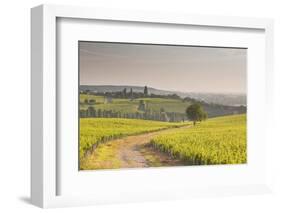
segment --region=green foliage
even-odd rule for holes
[[[123,90],[123,97],[126,98],[127,98],[127,89],[125,87]]]
[[[134,89],[130,88],[130,97],[132,100],[134,96],[133,95],[133,90]]]
[[[144,88],[144,95],[147,96],[148,96],[148,89],[146,85]]]
[[[83,106],[85,102],[89,102],[84,100],[87,100],[85,99],[90,100],[94,100],[96,104],[97,103],[104,103],[104,96],[89,95],[87,94],[80,94],[80,105],[82,104]]]
[[[130,98],[130,92],[127,93],[128,98],[116,98],[109,96],[104,95],[84,94],[80,94],[80,113],[81,117],[88,117],[86,112],[90,106],[94,106],[96,111],[101,110],[101,112],[108,111],[112,111],[112,115],[118,114],[118,116],[112,116],[114,117],[132,118],[145,119],[160,120],[159,117],[160,117],[159,113],[161,113],[161,107],[166,113],[169,121],[177,122],[186,120],[187,118],[186,110],[193,102],[188,100],[183,101],[180,99],[173,98],[153,97],[152,98],[150,94],[148,97],[136,98]],[[204,109],[208,114],[203,113],[202,120],[208,117],[221,116],[227,115],[235,113],[237,114],[244,113],[243,110],[239,110],[239,107],[235,107],[214,105],[203,105],[200,103]],[[141,99],[145,103],[145,107],[139,107]],[[144,116],[147,111],[151,114],[148,116]],[[84,103],[85,99],[87,99],[89,103]]]
[[[187,106],[186,113],[189,120],[193,121],[194,126],[195,125],[197,121],[201,121],[206,119],[207,117],[207,113],[203,110],[202,106],[198,103],[193,103],[195,104],[191,104],[188,108]]]
[[[168,133],[157,136],[151,141],[154,147],[175,157],[184,161],[190,165],[198,165],[221,164],[237,164],[246,163],[247,159],[246,144],[246,114],[242,115],[228,116],[210,119],[205,122],[190,128],[182,130],[180,129],[176,129]]]
[[[119,111],[123,113],[130,113],[137,112],[138,110],[139,104],[141,100],[145,102],[145,103],[149,108],[150,109],[155,112],[160,112],[160,108],[164,108],[166,112],[172,112],[183,113],[184,115],[186,107],[190,105],[188,102],[183,102],[180,100],[173,99],[157,98],[141,98],[130,100],[132,99],[125,99],[113,98],[111,102],[109,103],[106,102],[104,97],[103,96],[99,96],[89,95],[89,98],[88,96],[84,94],[80,94],[80,109],[87,109],[90,104],[84,104],[84,99],[86,98],[95,99],[95,109]]]

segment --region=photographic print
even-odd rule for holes
[[[242,48],[147,44],[121,43],[78,41],[79,65],[79,170],[115,169],[161,167],[207,165],[232,164],[242,164],[247,163],[247,130],[246,126],[247,110],[247,48]]]

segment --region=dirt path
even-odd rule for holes
[[[113,140],[101,145],[89,156],[80,164],[83,169],[101,169],[124,168],[149,167],[166,166],[170,166],[183,165],[183,162],[172,158],[168,155],[164,153],[158,151],[153,148],[149,143],[151,139],[155,136],[171,131],[175,128],[161,130],[160,131],[133,136],[129,136],[121,139]],[[183,126],[182,128],[188,128],[191,126]]]

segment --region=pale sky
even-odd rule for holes
[[[154,45],[115,43],[79,42],[80,66],[80,85],[118,85],[147,86],[159,89],[187,92],[229,93],[241,93],[246,94],[247,55],[247,49],[221,48],[202,47],[180,46]]]

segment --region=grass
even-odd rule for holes
[[[154,147],[173,156],[174,157],[184,161],[188,164],[192,165],[227,164],[239,164],[246,163],[247,159],[246,144],[246,114],[240,115],[227,116],[210,119],[205,122],[198,124],[194,127],[185,130],[177,129],[160,135],[153,138],[151,142]]]
[[[83,103],[84,103],[85,99],[90,100],[91,100],[91,99],[96,101],[96,103],[104,103],[104,98],[105,100],[104,96],[89,95],[87,94],[80,94],[80,102]]]
[[[80,94],[80,109],[86,109],[91,105],[84,103],[85,98],[86,99],[90,100],[92,99],[96,101],[96,103],[94,106],[96,110],[111,110],[116,112],[127,113],[134,113],[138,111],[139,102],[140,100],[144,100],[147,105],[148,109],[150,109],[155,112],[159,112],[161,108],[164,108],[166,112],[171,112],[184,113],[186,108],[190,105],[189,104],[188,102],[183,102],[180,100],[175,99],[159,98],[141,98],[132,100],[128,99],[125,99],[113,98],[111,103],[105,103],[105,99],[104,96],[98,96],[92,95]]]
[[[117,150],[118,144],[108,144],[104,143],[106,144],[101,144],[98,149],[98,152],[95,152],[94,155],[91,155],[85,158],[85,157],[80,158],[80,169],[83,170],[102,169],[114,169],[119,168],[121,167],[121,163],[119,159],[115,157],[117,156]]]
[[[136,103],[129,103],[129,101],[125,102],[116,102],[104,104],[95,105],[95,109],[97,110],[101,109],[102,110],[111,110],[115,112],[128,113],[133,113],[138,111],[138,104]]]

